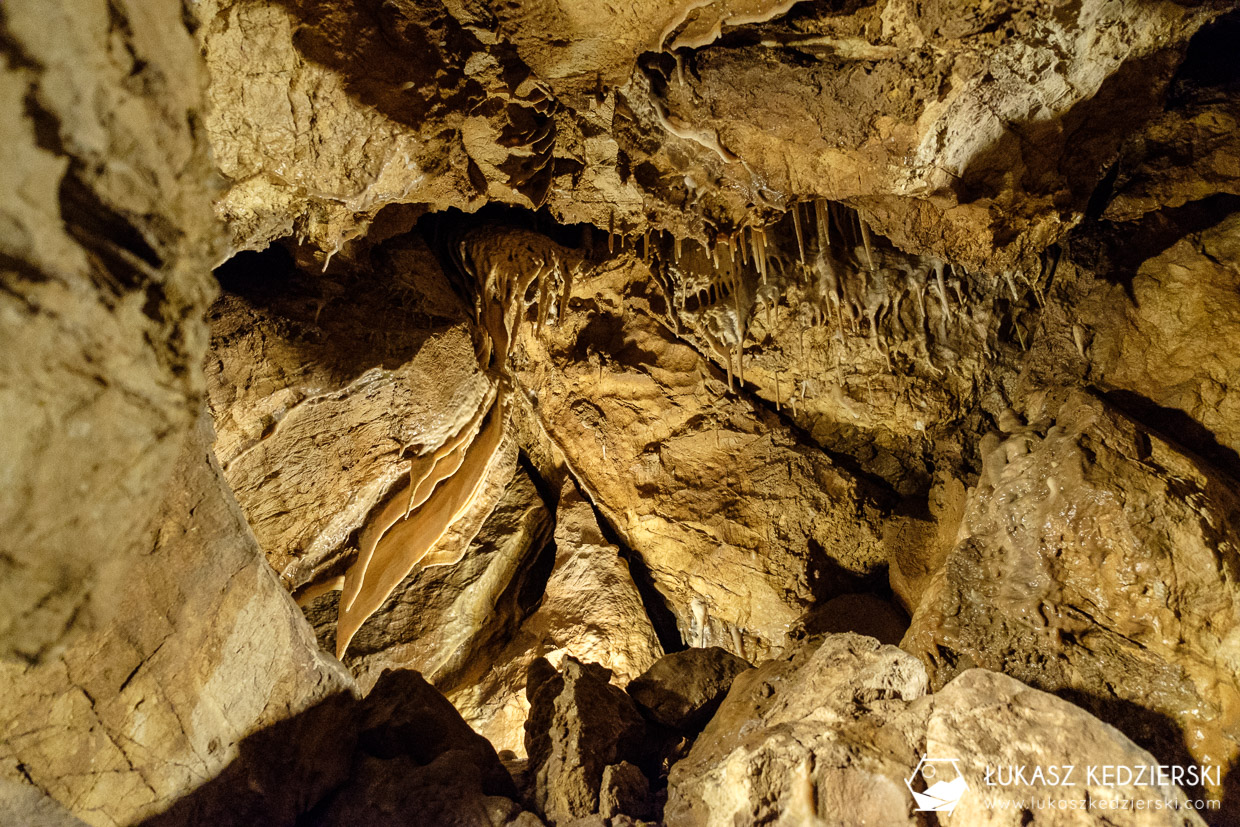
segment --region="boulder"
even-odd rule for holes
[[[1024,425],[1015,414],[1006,418],[1007,434],[984,440],[982,477],[970,493],[959,538],[920,604],[902,646],[922,658],[936,688],[974,665],[1001,671],[1033,686],[1071,698],[1155,753],[1165,763],[1196,761],[1230,766],[1240,751],[1230,712],[1240,700],[1237,670],[1240,642],[1240,497],[1232,479],[1085,392],[1037,395]]]
[[[606,768],[639,755],[645,734],[644,722],[626,692],[609,683],[610,672],[602,667],[566,657],[559,673],[545,660],[535,661],[531,667],[528,688],[530,715],[526,723],[526,746],[533,783],[533,804],[553,824],[561,824],[598,812],[600,804],[600,790]]]
[[[693,648],[663,656],[648,670],[629,684],[627,690],[641,709],[648,717],[662,725],[685,731],[699,731],[718,708],[736,676],[753,667],[747,662],[718,646],[703,649]]]

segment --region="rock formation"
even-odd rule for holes
[[[0,19],[0,599],[0,822],[24,825],[313,825],[1240,824],[1240,85],[1240,2],[687,0],[592,4],[566,0],[8,0]]]

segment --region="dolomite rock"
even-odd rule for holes
[[[1225,7],[1155,3],[1131,5],[1088,0],[1078,4],[895,3],[862,5],[850,13],[792,12],[758,29],[759,34],[694,50],[645,81],[665,102],[642,107],[642,97],[631,93],[643,132],[654,132],[670,121],[683,136],[666,142],[716,174],[779,203],[798,195],[818,195],[861,207],[866,218],[900,247],[928,252],[996,272],[1060,239],[1082,216],[1089,197],[1129,131],[1154,116],[1190,36]]]
[[[407,479],[411,458],[431,454],[461,429],[492,391],[492,383],[478,369],[466,308],[452,291],[428,248],[418,240],[401,238],[371,253],[372,271],[351,270],[333,279],[312,277],[281,256],[265,256],[249,271],[229,275],[228,284],[238,292],[223,295],[211,311],[212,345],[207,367],[210,410],[220,432],[216,450],[229,482],[271,564],[291,590],[342,572],[352,547],[351,536]],[[502,489],[512,471],[513,457],[496,469],[491,495]],[[474,533],[496,500],[493,495],[479,503],[471,525]],[[467,530],[453,542],[467,544],[472,537]]]
[[[5,4],[0,33],[0,256],[0,534],[0,660],[44,662],[70,644],[76,633],[105,629],[124,586],[125,570],[139,556],[185,434],[191,430],[202,394],[200,363],[207,338],[200,316],[213,291],[208,274],[218,234],[209,209],[212,195],[207,145],[197,125],[203,107],[201,63],[176,0],[17,1]]]
[[[684,825],[744,825],[770,823],[807,824],[818,818],[841,824],[917,824],[912,799],[902,781],[916,763],[930,707],[924,698],[929,687],[924,667],[909,654],[860,635],[846,634],[813,637],[759,667],[738,676],[720,708],[684,758],[672,767],[664,818],[669,827]]]
[[[466,239],[467,264],[475,274],[540,258],[573,270],[567,304],[574,312],[537,332],[527,324],[519,329],[516,380],[535,398],[539,420],[594,503],[647,568],[686,642],[695,646],[719,645],[745,658],[760,659],[783,641],[786,630],[815,598],[827,598],[879,570],[883,557],[869,488],[816,449],[808,447],[772,412],[728,392],[725,376],[653,318],[635,310],[626,293],[654,289],[632,274],[637,264],[627,257],[595,265],[535,234],[494,229]],[[517,257],[512,250],[530,250],[529,259]]]
[[[927,695],[928,678],[920,663],[903,651],[856,634],[811,637],[740,678],[687,757],[672,767],[664,819],[667,825],[834,824],[925,825],[906,780],[920,793],[931,783],[963,777],[965,788],[953,813],[935,814],[942,825],[1086,825],[1204,825],[1179,788],[1168,784],[1147,786],[1086,778],[1086,766],[1148,767],[1157,761],[1117,730],[1069,702],[1027,686],[1007,676],[979,669],[967,670],[934,695]],[[1076,787],[1058,787],[1032,780],[1033,767],[1059,767],[1076,764]],[[986,781],[1010,780],[1010,767],[1026,767],[1025,781],[1015,780],[998,787]],[[923,774],[923,756],[940,759],[931,771]],[[1065,802],[1063,807],[1030,805],[1030,801]],[[1092,811],[1079,804],[1079,800],[1094,802]]]
[[[937,688],[972,666],[990,668],[1073,699],[1154,752],[1165,763],[1204,762],[1229,768],[1238,753],[1231,711],[1237,702],[1237,530],[1240,526],[1240,507],[1234,482],[1090,396],[1076,391],[1066,394],[1047,393],[1030,404],[1028,426],[1013,416],[1006,421],[1007,437],[986,439],[982,477],[970,494],[959,540],[922,600],[902,645],[923,659]]]
[[[439,688],[449,697],[469,723],[501,751],[525,754],[525,723],[529,710],[526,675],[531,663],[544,656],[557,667],[566,657],[597,664],[610,671],[618,685],[623,686],[651,667],[664,652],[625,562],[602,535],[592,509],[570,479],[561,488],[554,535],[554,563],[536,610],[526,618],[516,633],[501,647],[475,656],[461,670],[438,682]]]
[[[535,661],[531,666],[528,685],[530,716],[526,723],[526,745],[533,784],[533,802],[552,825],[591,815],[599,809],[599,792],[606,767],[637,756],[645,735],[645,724],[633,703],[623,690],[609,683],[610,672],[597,664],[583,663],[570,656],[565,658],[559,674],[546,660]]]
[[[551,536],[551,515],[524,470],[517,469],[498,495],[484,491],[483,497],[499,501],[457,565],[423,568],[407,578],[353,640],[345,661],[363,689],[370,687],[386,668],[414,668],[440,689],[455,686],[457,675],[479,664],[493,664],[537,599],[536,563]],[[325,651],[335,651],[338,592],[332,592],[305,608]],[[488,486],[504,481],[494,474],[487,482]],[[515,446],[509,453],[515,464]]]
[[[1113,285],[1101,280],[1080,307],[1080,318],[1086,322],[1091,375],[1103,389],[1137,394],[1149,407],[1181,412],[1209,433],[1206,439],[1217,442],[1232,457],[1231,473],[1240,470],[1234,459],[1240,448],[1240,394],[1234,378],[1240,374],[1240,237],[1240,214],[1233,214],[1196,232],[1188,232],[1160,253],[1140,262],[1128,285]],[[1189,439],[1193,438],[1181,422],[1167,419],[1167,429]]]
[[[240,811],[260,805],[267,824],[292,824],[301,795],[321,794],[343,778],[348,765],[323,759],[305,789],[294,792],[276,783],[281,775],[295,775],[303,759],[297,753],[247,752],[239,748],[243,737],[350,693],[353,683],[337,663],[320,653],[309,626],[268,568],[210,453],[211,432],[205,418],[187,443],[167,488],[158,525],[147,534],[146,553],[128,570],[112,624],[73,643],[57,660],[37,666],[4,665],[0,670],[0,768],[6,780],[32,786],[93,827],[132,824],[160,812],[227,769],[239,781],[231,803]],[[313,738],[315,727],[304,717],[286,726],[284,736]]]
[[[639,767],[627,761],[606,767],[603,771],[599,795],[599,815],[606,819],[611,819],[621,815],[642,818],[653,816],[650,783]]]
[[[934,708],[926,727],[925,755],[954,757],[969,788],[950,815],[939,815],[940,823],[948,827],[959,825],[1090,825],[1102,823],[1136,827],[1205,825],[1180,789],[1168,783],[1126,783],[1097,771],[1091,780],[1088,767],[1148,768],[1160,763],[1117,730],[1062,699],[1030,688],[1007,676],[981,669],[967,670],[933,696]],[[1062,778],[1067,765],[1076,765],[1072,788],[1034,780],[1034,768],[1043,767],[1043,777],[1054,766]],[[1023,766],[1029,783],[997,787],[987,785],[987,767],[993,782],[1005,780],[998,769]],[[988,805],[997,800],[1008,802],[1007,809]],[[1064,809],[1052,809],[1048,804],[1061,802]],[[1031,802],[1047,802],[1040,808]]]
[[[629,694],[649,717],[663,725],[682,730],[698,731],[712,716],[738,674],[752,668],[748,662],[719,647],[693,648],[663,656],[648,670],[627,686]]]

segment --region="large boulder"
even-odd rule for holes
[[[1001,671],[1036,687],[1069,696],[1155,753],[1165,764],[1195,760],[1229,766],[1240,750],[1231,714],[1239,697],[1237,667],[1240,662],[1240,556],[1240,499],[1235,482],[1159,435],[1148,431],[1089,394],[1075,392],[1037,396],[1025,425],[1014,415],[1006,420],[1009,433],[984,441],[982,478],[970,493],[958,541],[920,603],[902,645],[923,659],[936,688],[975,665]]]
[[[627,690],[648,717],[665,726],[688,731],[700,730],[718,708],[736,676],[753,667],[748,662],[719,647],[693,648],[666,655],[628,685]]]
[[[598,812],[605,769],[639,755],[645,735],[645,724],[626,692],[610,683],[610,673],[603,667],[566,657],[559,673],[544,659],[532,664],[528,688],[531,715],[526,723],[526,745],[533,784],[533,802],[552,824],[561,824]],[[614,804],[619,797],[608,791],[608,797]]]
[[[930,682],[920,662],[901,650],[856,634],[810,637],[775,659],[739,677],[721,708],[685,758],[672,767],[664,821],[669,827],[761,824],[924,825],[931,817],[944,825],[1161,825],[1181,827],[1205,824],[1194,810],[1203,806],[1165,778],[1151,779],[1149,768],[1159,762],[1118,731],[1073,704],[1001,674],[978,669],[965,671],[935,695],[926,694]],[[1071,786],[1058,786],[1068,764],[1076,767]],[[1116,767],[1135,768],[1132,779],[1116,773]],[[927,818],[934,799],[947,805]],[[1144,781],[1135,777],[1136,768],[1145,768]]]

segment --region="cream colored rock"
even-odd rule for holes
[[[493,231],[473,235],[464,246],[474,275],[505,267],[533,266],[532,261],[554,262],[569,276],[568,314],[540,328],[522,324],[517,336],[516,380],[534,398],[542,425],[593,502],[649,571],[686,643],[696,646],[720,645],[752,661],[768,655],[812,600],[844,591],[849,583],[877,572],[883,560],[869,488],[816,449],[808,447],[773,413],[729,392],[725,375],[627,297],[638,265],[628,256],[595,265],[533,233]]]
[[[994,435],[983,442],[984,467],[979,483],[970,493],[959,540],[924,596],[902,645],[924,659],[936,687],[973,665],[989,668],[1074,699],[1148,748],[1164,763],[1199,762],[1229,768],[1240,752],[1234,721],[1240,698],[1236,671],[1240,658],[1240,611],[1236,579],[1240,503],[1232,481],[1085,393],[1047,394],[1030,405],[1028,426],[1012,415],[1005,439]]]
[[[176,0],[59,2],[5,2],[0,29],[0,267],[0,585],[0,660],[42,661],[56,654],[78,632],[106,628],[127,568],[139,554],[185,434],[192,428],[202,393],[200,363],[207,339],[200,316],[213,291],[208,273],[220,233],[213,223],[207,145],[197,125],[204,105],[202,65]]]
[[[738,676],[723,703],[685,758],[672,767],[664,819],[670,827],[687,825],[814,824],[919,824],[911,796],[902,781],[916,764],[930,706],[925,696],[930,687],[924,667],[909,654],[860,635],[847,634],[812,637],[773,660]]]
[[[1103,388],[1136,394],[1154,406],[1181,412],[1208,431],[1210,438],[1234,454],[1240,450],[1240,393],[1235,376],[1240,375],[1240,247],[1240,215],[1231,215],[1200,231],[1187,234],[1158,255],[1140,264],[1128,287],[1100,283],[1079,309],[1092,374]],[[1191,439],[1198,435],[1185,433],[1181,438]],[[1173,420],[1169,427],[1180,430]]]
[[[456,674],[477,664],[490,664],[515,633],[536,595],[529,595],[537,576],[533,571],[551,535],[552,517],[526,472],[516,469],[517,447],[509,441],[479,496],[481,504],[466,515],[440,547],[464,551],[456,565],[421,568],[408,577],[364,626],[354,640],[344,661],[364,689],[373,685],[385,669],[416,669],[438,688],[454,685]],[[333,592],[305,608],[324,648],[335,652],[338,593]]]
[[[943,825],[1204,825],[1182,789],[1161,780],[1146,785],[1101,775],[1104,767],[1149,767],[1159,762],[1121,733],[1073,704],[1001,674],[978,669],[965,671],[935,695],[927,695],[929,680],[920,663],[903,651],[856,634],[815,636],[786,651],[782,656],[738,677],[723,705],[686,757],[672,767],[664,821],[669,827],[764,824],[917,825],[927,823],[912,795],[940,782],[954,786],[958,797],[954,811],[934,814]],[[1052,767],[1061,779],[1068,764],[1074,765],[1073,787],[1045,782]],[[1014,776],[1014,767],[1024,767],[1023,777]],[[935,759],[927,772],[925,758]]]
[[[7,780],[31,784],[93,827],[133,824],[170,806],[228,768],[240,779],[266,777],[266,769],[239,751],[239,742],[252,732],[296,716],[330,696],[350,693],[353,683],[336,662],[320,653],[312,631],[268,567],[210,454],[210,430],[205,421],[181,455],[161,510],[162,519],[147,537],[147,554],[129,570],[112,625],[73,643],[57,661],[24,668],[10,663],[0,668],[0,762]],[[269,788],[265,803],[273,825],[291,815],[297,798]],[[318,784],[331,785],[333,769],[320,773]]]
[[[1142,767],[1147,780],[1160,762],[1121,733],[1068,702],[1001,674],[976,669],[964,672],[933,697],[934,707],[926,727],[925,755],[953,757],[969,788],[950,815],[937,815],[945,827],[999,825],[1113,825],[1185,827],[1205,824],[1181,789],[1159,778],[1134,784],[1131,779]],[[1026,783],[1011,783],[1014,767],[1025,767]],[[1134,775],[1129,777],[1109,768],[1129,767]],[[1041,781],[1033,775],[1038,766],[1043,769]],[[1066,776],[1073,786],[1056,784]],[[1071,776],[1064,767],[1074,766]]]
[[[566,655],[610,670],[617,685],[624,686],[654,664],[663,651],[625,561],[601,533],[591,507],[569,480],[561,490],[555,525],[555,562],[537,610],[523,622],[507,646],[476,658],[454,676],[437,684],[470,724],[501,751],[525,753],[524,725],[530,709],[525,687],[527,668],[537,658],[546,657],[557,667]]]

